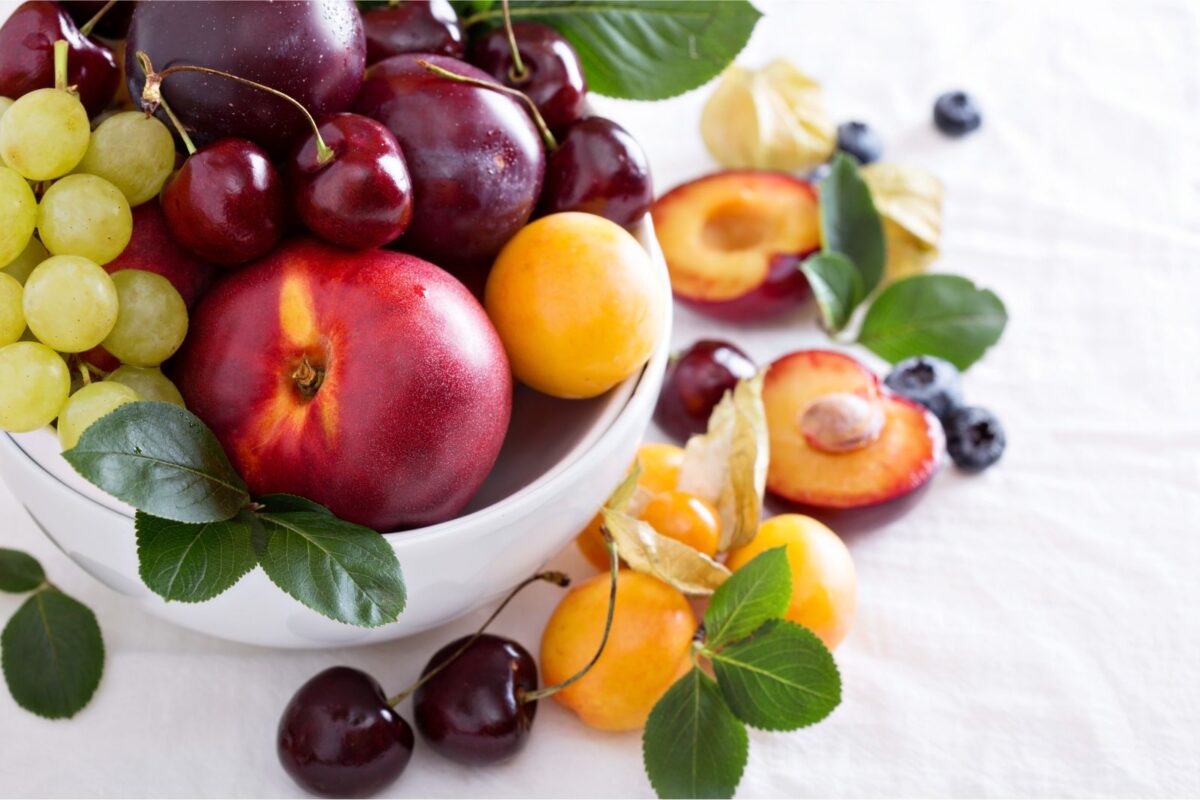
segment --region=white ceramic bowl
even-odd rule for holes
[[[516,392],[512,425],[495,469],[467,510],[456,519],[422,529],[385,535],[400,560],[408,590],[408,605],[396,623],[368,630],[337,623],[305,608],[274,586],[259,568],[249,573],[234,587],[206,604],[168,603],[145,587],[138,576],[132,509],[85,482],[62,458],[52,429],[17,435],[0,435],[0,474],[46,535],[87,572],[113,590],[136,599],[146,611],[176,624],[220,638],[270,647],[297,648],[356,645],[395,639],[437,626],[501,597],[562,548],[589,520],[624,475],[650,419],[663,378],[670,345],[670,288],[666,267],[648,218],[633,231],[650,253],[660,282],[666,313],[658,347],[643,370],[598,399],[583,401],[556,400],[521,388]]]

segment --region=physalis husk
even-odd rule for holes
[[[885,280],[890,281],[924,272],[937,257],[941,233],[943,186],[936,176],[918,167],[885,163],[875,163],[862,168],[860,174],[870,189],[876,207],[882,217],[887,251]]]

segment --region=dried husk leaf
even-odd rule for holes
[[[605,527],[616,542],[618,554],[633,570],[653,576],[667,583],[685,594],[705,596],[712,594],[731,574],[727,568],[687,545],[657,533],[649,523],[613,509],[606,508],[602,511]]]
[[[938,257],[942,220],[943,183],[935,176],[922,168],[899,164],[877,163],[863,167],[860,173],[870,188],[875,205],[883,218],[887,252],[886,277],[889,281],[923,272]]]
[[[606,502],[605,507],[616,511],[620,511],[635,517],[640,515],[654,495],[651,491],[638,483],[643,471],[640,463],[636,462],[621,483]]]
[[[784,59],[777,59],[758,71],[736,66],[728,68],[704,108],[701,120],[701,134],[709,151],[720,164],[728,168],[748,168],[793,171],[809,171],[829,159],[836,147],[836,128],[826,109],[820,85]]]
[[[768,436],[762,397],[762,387],[765,371],[752,378],[740,381],[733,391],[727,393],[713,410],[705,434],[691,437],[686,445],[677,488],[708,500],[717,508],[721,526],[720,553],[749,543],[756,535],[761,515],[769,456]]]

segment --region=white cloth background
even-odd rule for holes
[[[880,529],[847,537],[860,573],[858,623],[836,655],[844,677],[845,702],[825,724],[790,735],[754,733],[740,796],[853,795],[1200,795],[1200,580],[1200,313],[1200,4],[1183,1],[1120,4],[772,2],[741,61],[754,66],[784,55],[823,82],[835,117],[869,120],[886,140],[887,158],[924,164],[946,180],[947,199],[942,269],[966,274],[1000,293],[1012,318],[1003,342],[967,377],[968,398],[1001,414],[1011,442],[1001,466],[977,478],[946,470],[912,513]],[[436,648],[479,622],[479,615],[422,637],[367,649],[278,653],[204,638],[146,616],[83,574],[40,534],[5,487],[0,485],[0,542],[35,552],[56,582],[97,610],[109,650],[103,682],[92,704],[72,722],[47,722],[22,712],[0,691],[0,793],[7,795],[282,796],[298,792],[276,763],[273,740],[277,717],[294,688],[325,666],[344,663],[367,669],[393,691],[407,684]],[[552,703],[543,703],[528,749],[498,769],[465,770],[422,748],[389,794],[427,796],[648,796],[637,736],[594,733]],[[660,191],[712,169],[696,128],[706,89],[665,103],[595,102],[601,112],[625,124],[648,149]],[[729,337],[763,360],[820,340],[808,312],[760,326],[724,326],[679,310],[675,340],[681,346],[709,333]],[[945,140],[930,127],[930,106],[939,92],[960,86],[979,96],[986,117],[982,131],[961,141]],[[535,649],[557,590],[530,590],[495,628]],[[570,550],[555,562],[580,576],[585,563]],[[0,595],[0,618],[16,609],[19,599]]]

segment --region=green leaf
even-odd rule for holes
[[[750,638],[730,645],[711,655],[714,671],[722,693],[735,715],[748,724],[765,730],[793,730],[816,723],[829,715],[840,702],[841,690],[840,676],[831,654],[818,637],[806,628],[786,620],[770,620]]]
[[[694,667],[666,692],[651,711],[643,735],[643,757],[646,772],[659,798],[731,798],[738,784],[748,759],[748,737],[745,727],[730,711],[717,686],[699,667]]]
[[[943,274],[926,274],[902,279],[888,286],[872,304],[865,317],[858,339],[859,343],[893,363],[915,355],[933,355],[951,362],[964,371],[981,357],[988,348],[999,340],[1007,321],[1007,314],[1003,303],[992,291],[979,288],[965,277]]]
[[[307,511],[324,514],[330,516],[335,516],[328,508],[306,498],[294,495],[278,493],[261,496],[256,501],[263,506],[265,511],[269,513],[280,513],[296,511]]]
[[[705,84],[728,66],[745,46],[761,13],[745,0],[645,0],[636,3],[623,0],[515,0],[510,4],[513,19],[532,20],[554,27],[570,41],[581,58],[590,91],[614,98],[641,100],[659,100],[675,96]],[[503,15],[498,2],[487,11],[469,17],[467,23],[486,22],[498,25]]]
[[[258,517],[263,527],[264,537],[258,547],[259,562],[272,581],[298,601],[329,618],[360,627],[375,627],[395,621],[404,608],[406,600],[402,573],[394,551],[383,536],[370,529],[341,520],[326,513],[295,511],[283,513],[260,513]]]
[[[839,153],[832,159],[830,173],[819,185],[820,224],[824,252],[841,254],[847,257],[857,269],[861,283],[855,296],[854,306],[871,293],[880,282],[884,272],[886,254],[882,220],[873,202],[869,188],[859,174],[857,166],[851,158]]]
[[[86,479],[115,497],[147,513],[181,522],[212,522],[231,518],[250,501],[245,484],[233,469],[212,432],[194,414],[170,403],[141,401],[127,404],[100,419],[84,432],[77,446],[62,453],[68,462]]]
[[[832,332],[838,332],[845,327],[859,299],[863,295],[862,280],[854,264],[842,254],[831,252],[820,252],[806,259],[800,266],[812,290],[827,329]]]
[[[248,511],[243,511],[235,518],[219,522],[191,523],[173,521],[138,512],[135,519],[140,576],[147,587],[168,601],[191,603],[207,601],[229,589],[258,564],[251,540],[257,522]]]
[[[36,590],[45,580],[45,574],[39,562],[31,556],[21,551],[5,548],[0,548],[0,591],[15,593],[22,593]]]
[[[714,593],[704,617],[708,649],[715,649],[748,636],[770,619],[782,617],[787,609],[791,595],[791,572],[786,554],[786,548],[781,546],[767,550],[733,573]]]
[[[37,715],[53,719],[71,717],[87,705],[97,688],[103,671],[104,649],[101,633],[93,612],[79,602],[55,589],[45,588],[28,598],[6,625],[0,638],[0,659],[6,683],[13,698],[21,707]]]

